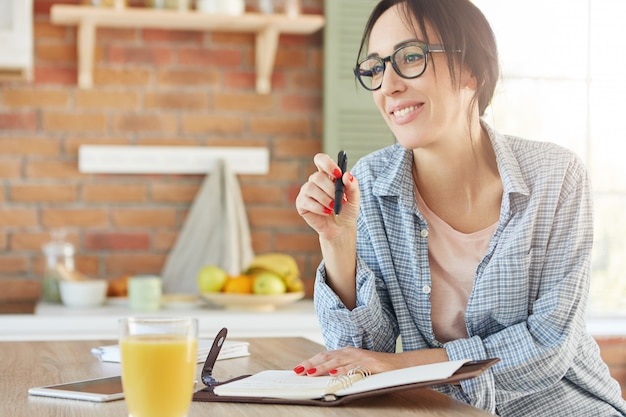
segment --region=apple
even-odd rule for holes
[[[275,295],[282,294],[286,292],[286,285],[282,278],[277,275],[273,273],[268,271],[256,273],[253,284],[253,293],[261,295]]]
[[[208,265],[203,267],[202,267],[198,273],[197,280],[198,289],[202,292],[220,292],[226,283],[228,278],[228,275],[226,271],[219,267],[214,265]]]

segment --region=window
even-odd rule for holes
[[[494,0],[473,0],[489,19],[496,34],[502,68],[502,77],[487,118],[500,132],[536,140],[555,142],[576,152],[589,168],[594,190],[595,230],[589,314],[595,316],[626,315],[626,134],[622,123],[626,116],[626,55],[623,51],[626,34],[626,0],[528,0],[521,2]]]

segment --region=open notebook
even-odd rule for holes
[[[395,370],[372,375],[356,372],[352,375],[338,378],[327,376],[316,377],[298,376],[290,370],[270,370],[224,382],[214,387],[208,387],[194,394],[193,401],[222,402],[240,402],[331,406],[338,405],[360,398],[403,390],[443,384],[450,384],[476,377],[500,360],[495,358],[481,361],[452,361],[412,367]]]

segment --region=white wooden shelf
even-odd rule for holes
[[[78,87],[87,89],[93,87],[93,78],[94,46],[97,27],[124,28],[151,28],[252,33],[256,35],[255,53],[256,65],[256,91],[262,95],[271,92],[271,77],[280,34],[296,34],[301,35],[312,34],[324,26],[324,17],[320,15],[301,15],[293,18],[283,14],[246,13],[237,16],[200,13],[195,11],[184,11],[143,8],[125,8],[121,10],[88,6],[64,5],[53,5],[51,11],[51,22],[60,25],[76,25],[78,29]]]

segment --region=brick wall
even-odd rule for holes
[[[77,168],[77,150],[81,144],[220,146],[263,146],[270,149],[270,173],[262,176],[239,176],[251,228],[254,250],[258,253],[273,251],[288,252],[296,257],[309,284],[320,259],[317,238],[296,213],[293,203],[300,186],[313,170],[312,156],[321,150],[323,65],[322,34],[281,37],[269,96],[255,93],[254,36],[249,34],[190,31],[123,29],[98,29],[93,90],[77,89],[76,27],[54,26],[49,19],[50,6],[56,3],[77,4],[80,0],[34,0],[35,65],[33,82],[0,82],[0,279],[39,279],[44,263],[40,248],[54,228],[65,227],[78,250],[77,269],[90,275],[111,278],[127,273],[159,273],[204,177],[187,175],[82,175]],[[323,0],[304,0],[304,13],[323,13]]]
[[[598,337],[597,339],[600,349],[602,358],[606,362],[610,369],[611,374],[621,385],[623,398],[626,399],[626,336],[619,337]]]

